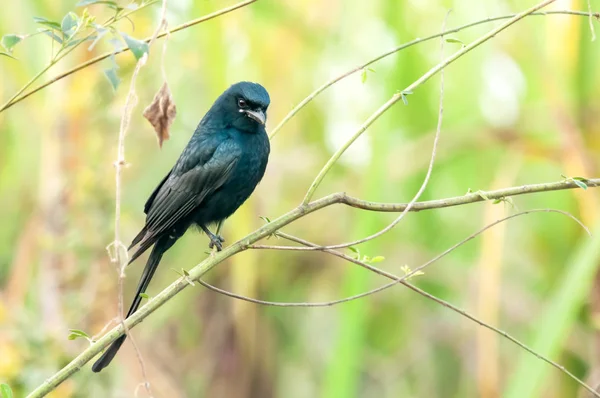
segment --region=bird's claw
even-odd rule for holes
[[[217,251],[221,251],[222,249],[222,243],[225,242],[225,239],[219,235],[215,235],[211,237],[210,238],[209,248],[212,249],[216,247]]]

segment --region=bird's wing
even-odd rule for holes
[[[152,202],[147,208],[147,216],[144,236],[139,245],[144,246],[144,242],[152,243],[162,234],[187,216],[202,203],[206,196],[218,189],[227,181],[241,154],[239,146],[232,140],[224,140],[217,145],[208,157],[205,150],[194,162],[195,153],[191,153],[186,157],[180,159],[184,166],[176,165],[153,198]]]

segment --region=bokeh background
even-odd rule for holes
[[[401,286],[358,301],[326,308],[282,308],[258,306],[219,295],[197,285],[184,291],[133,330],[156,397],[575,397],[582,393],[570,378],[501,337]],[[114,163],[120,117],[135,60],[129,52],[116,56],[122,83],[115,92],[102,72],[111,66],[109,60],[81,70],[0,114],[0,379],[22,397],[88,346],[84,339],[67,340],[70,327],[95,334],[117,314],[117,275],[105,251],[114,234]],[[139,100],[127,138],[121,222],[124,239],[129,241],[143,224],[144,201],[177,158],[204,112],[227,86],[242,79],[261,82],[271,93],[268,127],[272,129],[294,105],[327,80],[401,43],[439,32],[449,8],[448,27],[524,10],[535,1],[340,1],[259,1],[241,10],[171,35],[164,67],[178,110],[170,140],[159,150],[152,128],[140,115],[162,83],[159,41],[136,83]],[[359,247],[363,255],[386,257],[378,266],[400,275],[402,266],[416,267],[483,226],[518,209],[555,208],[570,212],[592,228],[592,238],[569,218],[551,213],[533,214],[502,224],[453,252],[412,280],[420,287],[511,333],[594,385],[600,384],[600,241],[598,194],[593,188],[514,197],[514,205],[484,203],[409,214],[392,232]],[[444,121],[436,164],[422,200],[444,198],[472,191],[562,180],[561,175],[598,177],[600,142],[600,41],[592,42],[587,17],[553,15],[528,17],[446,69]],[[393,55],[372,66],[364,84],[359,72],[330,88],[293,118],[273,141],[268,171],[252,198],[225,224],[224,235],[230,244],[263,224],[259,216],[274,218],[295,207],[326,160],[372,112],[438,62],[440,42],[435,39]],[[329,173],[317,195],[340,191],[373,201],[409,202],[423,181],[429,159],[436,125],[439,90],[439,75],[380,118]],[[325,301],[356,294],[388,282],[383,278],[323,253],[249,251],[233,257],[212,271],[206,280],[237,293],[268,300],[297,302]],[[138,359],[127,342],[114,363],[98,375],[87,366],[53,392],[53,397],[126,397],[145,396]],[[337,206],[312,214],[284,230],[322,244],[340,243],[376,232],[396,217]],[[37,34],[14,47],[17,60],[0,57],[0,94],[3,103],[48,63],[52,47],[50,38]],[[36,32],[35,15],[58,21],[69,11],[83,12],[72,1],[21,0],[0,11],[0,34]],[[165,257],[148,293],[154,295],[179,276],[172,269],[190,268],[206,257],[207,237],[190,231]],[[167,17],[171,27],[234,3],[230,1],[170,0]],[[116,27],[138,39],[150,35],[158,22],[159,4],[136,13]],[[112,48],[106,39],[89,52],[84,44],[48,73],[40,82]],[[468,44],[500,22],[476,26],[450,36]],[[143,265],[141,260],[127,270],[125,302],[129,303]],[[588,10],[586,1],[557,1],[553,9]],[[105,5],[88,8],[100,21],[111,14]],[[445,54],[459,50],[460,44],[446,43]]]

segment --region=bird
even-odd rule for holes
[[[165,252],[192,226],[198,226],[210,239],[209,247],[221,251],[224,240],[221,236],[210,231],[208,226],[222,222],[236,211],[252,193],[264,175],[270,152],[270,144],[265,128],[270,97],[266,89],[258,83],[243,81],[232,85],[220,95],[202,119],[173,167],[150,195],[144,207],[146,216],[145,225],[135,237],[128,249],[131,253],[129,265],[152,246],[152,249],[141,277],[127,317],[136,312],[142,300],[140,294],[145,292]],[[99,372],[108,366],[125,340],[126,334],[114,341],[92,367],[92,372]]]

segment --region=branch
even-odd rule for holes
[[[211,290],[230,297],[262,305],[293,307],[314,307],[331,306],[358,299],[381,291],[396,285],[401,284],[430,300],[439,304],[504,337],[533,355],[564,373],[596,397],[600,397],[599,393],[568,370],[563,366],[540,354],[504,331],[485,322],[470,314],[466,311],[413,285],[407,281],[411,276],[415,275],[420,271],[492,227],[507,220],[528,214],[540,212],[555,212],[568,216],[585,229],[589,235],[589,230],[576,218],[570,214],[559,210],[547,209],[526,211],[506,217],[488,225],[456,244],[431,260],[413,270],[402,277],[397,276],[335,250],[325,249],[325,252],[336,256],[393,280],[392,282],[367,292],[338,300],[320,303],[283,303],[263,301],[235,294],[215,287],[201,280],[198,282]],[[277,235],[309,247],[318,247],[317,244],[281,232]]]
[[[418,38],[394,48],[330,80],[315,90],[288,113],[284,118],[270,133],[270,138],[273,139],[285,124],[301,110],[305,106],[325,90],[336,83],[357,72],[361,71],[371,65],[387,57],[414,45],[438,38],[444,35],[455,33],[476,26],[483,24],[515,17],[518,14],[510,14],[502,16],[488,18],[470,23],[423,38]],[[589,12],[566,10],[559,10],[540,12],[534,12],[527,15],[529,16],[566,15],[581,16],[588,17],[590,21],[590,26],[592,26],[592,18],[600,19],[600,13],[593,13],[588,1]]]
[[[69,46],[61,55],[60,50],[55,54],[47,65],[35,75],[4,104],[0,109],[0,113],[9,108],[16,103],[42,88],[40,87],[27,93],[20,98],[16,99],[38,79],[53,66],[79,46],[77,45]],[[132,10],[128,11],[122,14],[116,15],[108,19],[102,26],[105,28],[122,19],[127,18],[132,14],[141,10],[159,1],[160,0],[151,0]],[[82,42],[93,36],[95,32],[90,32],[84,37]]]
[[[0,113],[25,99],[31,95],[60,80],[70,75],[107,58],[114,54],[118,54],[129,51],[129,47],[125,47],[119,50],[107,52],[91,59],[63,73],[58,75],[50,80],[39,86],[18,97],[25,89],[45,72],[49,69],[50,65],[37,74],[30,82],[15,95],[4,105],[0,109]],[[229,7],[224,8],[215,12],[179,25],[168,31],[160,34],[155,38],[161,38],[170,34],[190,27],[228,13],[248,5],[258,0],[246,0]],[[151,35],[142,41],[149,43],[152,39]]]
[[[395,104],[401,100],[406,101],[406,96],[410,94],[417,88],[423,84],[446,67],[475,48],[489,40],[510,26],[532,13],[554,2],[556,0],[545,0],[540,3],[516,15],[508,21],[479,38],[435,66],[410,85],[400,92],[396,94],[367,119],[363,124],[342,147],[336,151],[321,170],[309,188],[305,197],[302,203],[305,204],[309,202],[325,176],[337,161],[352,144],[357,139],[365,132],[368,127]]]
[[[244,250],[256,242],[273,234],[283,227],[304,216],[334,204],[344,204],[367,210],[378,211],[401,211],[407,204],[389,204],[363,201],[349,196],[344,193],[336,193],[314,201],[306,205],[298,207],[270,222],[228,247],[208,257],[189,271],[189,277],[185,276],[178,279],[160,293],[151,299],[130,317],[109,332],[84,351],[30,394],[29,398],[42,397],[76,372],[111,343],[124,333],[124,324],[129,330],[137,325],[153,312],[165,304],[174,296],[189,286],[188,279],[197,280],[217,265],[232,256]],[[493,199],[529,193],[579,188],[573,181],[562,181],[554,183],[539,184],[508,188],[502,190],[488,191],[486,195],[489,199]],[[419,211],[442,208],[483,201],[484,199],[476,194],[470,194],[465,196],[432,201],[415,203],[410,211]],[[585,182],[590,187],[597,187],[600,183],[600,179],[590,179]]]

